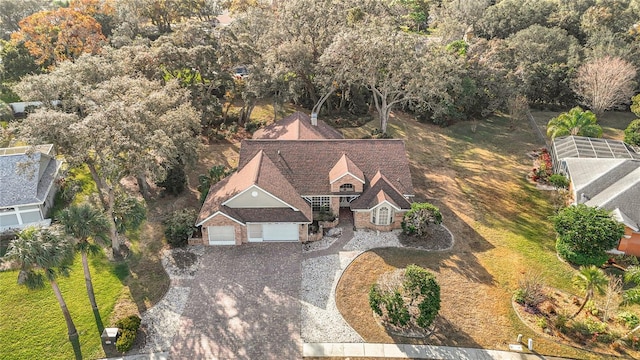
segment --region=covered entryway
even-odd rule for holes
[[[248,224],[248,237],[250,242],[273,241],[299,241],[299,225],[295,223],[271,223],[267,224]]]
[[[208,226],[207,229],[208,235],[209,245],[235,245],[235,230],[234,226]]]

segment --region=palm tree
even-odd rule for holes
[[[71,265],[74,257],[73,244],[64,237],[60,235],[56,228],[29,227],[19,232],[16,239],[12,240],[5,255],[6,260],[17,262],[20,266],[20,271],[18,277],[18,284],[23,285],[30,289],[40,289],[44,287],[44,280],[48,280],[58,301],[67,325],[69,339],[74,345],[75,356],[80,359],[78,333],[72,319],[56,280],[58,276],[68,276]]]
[[[576,287],[586,294],[581,306],[573,317],[577,316],[583,309],[588,301],[593,298],[594,294],[597,290],[599,294],[603,295],[608,284],[609,280],[603,271],[592,264],[591,266],[587,267],[584,266],[580,267],[579,272],[575,274],[572,280],[575,287]]]
[[[109,224],[108,220],[104,214],[89,204],[86,203],[81,205],[73,205],[61,212],[58,219],[62,226],[65,233],[76,239],[75,249],[81,253],[82,264],[84,272],[85,282],[89,299],[94,313],[98,310],[92,283],[92,279],[88,264],[88,253],[95,254],[99,252],[101,248],[95,241],[103,243],[109,239]],[[91,238],[95,242],[90,242]]]
[[[602,128],[597,123],[596,115],[590,111],[583,111],[583,109],[579,107],[574,107],[568,112],[563,113],[549,121],[547,125],[547,135],[552,139],[561,136],[573,135],[591,137],[602,137]]]

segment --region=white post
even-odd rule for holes
[[[312,112],[311,115],[311,125],[316,126],[317,126],[318,122],[317,124],[318,117],[318,113],[314,112]]]
[[[528,340],[528,349],[529,351],[533,351],[533,341],[530,337]]]
[[[522,334],[518,334],[517,338],[517,342],[520,343],[522,342],[523,335]]]

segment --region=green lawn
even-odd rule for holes
[[[66,325],[58,303],[48,283],[45,289],[33,291],[17,284],[17,271],[0,272],[0,307],[2,311],[2,321],[0,321],[0,359],[73,359],[73,352],[71,344],[68,340]],[[100,336],[87,295],[81,262],[78,255],[75,261],[69,278],[59,278],[59,285],[80,336],[82,354],[84,358],[93,359],[104,356]],[[109,326],[114,307],[124,288],[114,264],[111,263],[102,255],[89,260],[95,293],[103,324]]]

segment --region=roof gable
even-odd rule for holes
[[[620,178],[615,182],[599,193],[585,202],[585,205],[599,207],[612,211],[618,209],[630,220],[636,224],[640,223],[640,165],[635,170]]]
[[[201,222],[212,214],[220,211],[240,221],[246,221],[241,215],[247,211],[241,211],[242,208],[235,208],[225,205],[233,205],[233,200],[230,204],[226,203],[251,189],[256,188],[276,200],[297,212],[301,212],[306,219],[312,219],[312,212],[310,206],[287,180],[273,163],[262,151],[258,151],[244,166],[239,167],[238,171],[212,186],[199,214],[197,224]]]
[[[364,174],[349,158],[346,154],[343,154],[330,171],[329,176],[330,183],[332,184],[344,176],[349,174],[364,184],[365,182]]]
[[[302,140],[303,139],[342,139],[343,135],[337,130],[320,120],[318,120],[317,126],[312,125],[310,117],[302,112],[296,112],[288,116],[263,128],[256,131],[253,135],[254,139]]]
[[[351,204],[351,209],[372,209],[383,203],[388,203],[396,208],[396,210],[406,209],[410,209],[411,205],[401,192],[379,171],[378,171],[372,180],[372,184],[369,189],[365,190],[361,196],[354,200]]]

